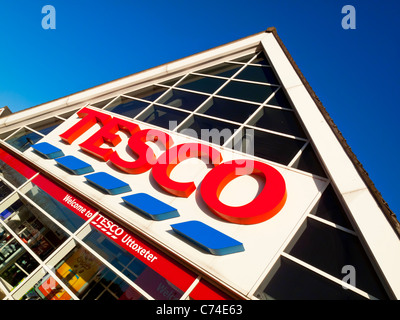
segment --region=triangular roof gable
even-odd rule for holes
[[[400,251],[400,225],[395,215],[390,209],[376,188],[358,159],[354,154],[344,138],[289,53],[279,37],[275,28],[269,28],[266,36],[261,42],[288,96],[295,107],[299,116],[311,137],[312,143],[330,178],[332,184],[340,195],[340,200],[348,213],[368,253],[372,255],[379,266],[394,294],[398,298],[400,294],[398,270],[400,266],[400,259],[394,255]]]
[[[267,55],[284,89],[287,96],[295,107],[297,113],[311,137],[313,148],[322,162],[334,188],[340,196],[340,200],[365,247],[367,251],[377,263],[395,296],[400,298],[400,289],[398,271],[400,264],[393,253],[400,252],[399,231],[399,223],[370,180],[364,169],[354,155],[322,105],[287,51],[274,28],[269,28],[266,33],[261,33],[182,59],[129,76],[32,108],[28,112],[23,111],[0,120],[0,125],[7,126],[7,130],[14,127],[18,127],[21,122],[42,117],[47,117],[51,114],[59,114],[61,110],[65,112],[72,111],[86,103],[93,104],[126,92],[158,82],[169,80],[184,74],[189,70],[199,65],[203,68],[225,61],[228,56],[230,60],[248,53],[254,53],[261,48]]]

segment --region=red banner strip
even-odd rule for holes
[[[79,216],[86,221],[98,211],[98,210],[89,206],[81,201],[73,195],[67,192],[62,188],[42,175],[39,175],[31,181],[56,200]]]
[[[37,173],[38,172],[34,170],[17,159],[2,149],[0,149],[0,159],[28,179],[29,179]]]
[[[177,287],[183,291],[186,291],[196,278],[197,275],[180,265],[152,246],[144,242],[134,234],[122,228],[111,219],[103,214],[100,214],[90,223],[94,226],[101,232],[148,266],[160,275],[172,283]]]
[[[100,214],[90,223],[101,232],[113,241],[125,249],[159,274],[183,291],[186,291],[195,279],[197,275],[177,263],[158,250],[147,244],[135,235],[122,227],[104,214]],[[85,220],[88,220],[97,210],[89,206],[42,175],[39,175],[31,181],[59,202]]]
[[[206,281],[202,278],[200,281],[190,294],[190,297],[195,300],[231,300],[232,298]]]

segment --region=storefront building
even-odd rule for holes
[[[13,114],[4,107],[0,119],[0,237],[0,298],[8,300],[91,300],[114,299],[126,300],[281,299],[400,299],[400,256],[399,223],[371,182],[283,45],[274,28],[264,32]]]

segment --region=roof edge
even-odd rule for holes
[[[199,55],[221,48],[226,47],[235,43],[256,37],[263,34],[267,33],[269,31],[265,30],[244,37],[221,44],[215,47],[196,52],[187,56],[170,61],[164,63],[160,65],[155,66],[142,70],[111,80],[105,82],[100,84],[95,85],[61,97],[56,98],[52,100],[48,101],[20,110],[13,112],[10,108],[6,106],[7,109],[10,109],[10,113],[13,115],[20,114],[28,110],[36,109],[44,106],[51,103],[55,103],[69,98],[80,94],[89,92],[92,90],[100,88],[105,86],[109,84],[115,83],[122,80],[128,79],[133,76],[161,68],[166,67],[174,63],[180,62]]]
[[[334,134],[355,167],[360,176],[373,196],[373,197],[380,208],[395,231],[398,237],[400,238],[400,223],[395,214],[390,208],[388,204],[384,199],[369,176],[369,175],[350,147],[335,123],[306,79],[300,69],[287,49],[280,38],[275,27],[270,27],[265,31],[268,33],[272,33],[292,66],[315,103]]]

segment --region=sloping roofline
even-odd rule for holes
[[[356,156],[329,114],[316,94],[304,76],[300,69],[287,49],[280,38],[275,27],[271,27],[266,30],[267,33],[272,33],[279,44],[279,45],[302,82],[307,91],[313,100],[329,126],[333,132],[362,179],[368,188],[380,208],[395,231],[398,237],[400,238],[400,224],[394,212],[390,208],[387,202],[383,198],[381,194],[377,189],[363,166]]]
[[[220,48],[225,48],[229,47],[229,54],[238,54],[239,50],[234,46],[244,42],[247,48],[255,48],[262,43],[258,40],[268,33],[273,35],[280,48],[299,78],[332,132],[342,148],[356,170],[358,174],[367,187],[374,200],[395,232],[397,237],[400,238],[400,224],[395,215],[386,202],[371,180],[368,174],[349,146],[339,130],[295,62],[279,37],[275,28],[271,27],[266,30],[241,39],[230,42],[202,52],[155,67],[102,84],[80,91],[76,93],[35,106],[28,109],[37,111],[26,115],[23,114],[27,109],[15,113],[0,119],[0,129],[10,124],[15,125],[35,116],[38,116],[47,105],[47,111],[59,111],[65,109],[69,110],[74,107],[90,100],[99,98],[99,91],[104,90],[108,95],[111,91],[114,93],[127,88],[127,83],[134,80],[143,81],[154,80],[154,74],[159,73],[161,77],[174,75],[177,69],[182,68],[182,63],[188,62],[189,68],[198,63],[203,63],[207,57],[207,53],[212,52]],[[192,56],[197,62],[193,64]],[[221,58],[219,51],[217,59]],[[3,120],[8,118],[12,121]],[[18,114],[17,118],[12,116]],[[87,197],[83,197],[86,201]]]
[[[271,27],[266,30],[207,50],[182,58],[151,68],[133,74],[136,75],[160,68],[166,67],[173,63],[178,63],[187,59],[209,51],[224,47],[244,40],[253,38],[261,35],[267,33],[273,34],[280,47],[300,79],[329,126],[351,161],[362,179],[373,196],[378,205],[395,231],[398,237],[400,238],[400,223],[396,216],[375,186],[367,172],[350,147],[340,131],[318,97],[306,79],[298,66],[280,38],[275,27]],[[58,102],[65,107],[70,106],[68,102],[64,103],[63,101],[69,97],[76,96],[80,94],[87,93],[105,86],[105,85],[115,83],[122,80],[127,80],[133,75],[128,75],[123,77],[86,89],[77,92],[67,96],[58,98],[32,107],[28,109],[38,109],[44,105]],[[7,125],[7,121],[0,121],[0,128]],[[25,109],[11,114],[11,116],[21,113],[27,110]],[[6,114],[3,119],[9,117]],[[22,122],[24,119],[20,119]]]

